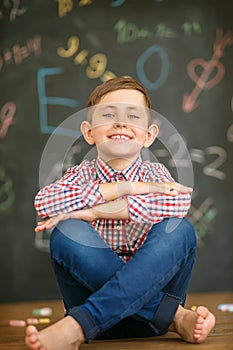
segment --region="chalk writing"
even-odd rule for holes
[[[9,209],[13,203],[15,198],[14,192],[11,179],[7,176],[5,171],[1,166],[0,169],[0,212],[3,212]]]
[[[16,109],[16,106],[14,102],[8,102],[4,104],[0,111],[0,138],[4,138],[6,135],[8,131],[9,126],[13,124],[14,122],[14,117]]]
[[[112,7],[118,7],[122,5],[123,3],[124,5],[125,0],[113,0],[113,2],[111,4]]]
[[[227,131],[227,140],[232,143],[233,143],[233,124],[231,125],[230,126]]]
[[[74,4],[74,0],[57,0],[58,4],[58,13],[59,17],[63,17],[68,13],[72,11]],[[110,6],[114,7],[118,7],[124,4],[125,2],[125,0],[113,0],[110,4]],[[80,7],[90,5],[92,4],[92,0],[79,0],[78,3],[78,4]],[[153,0],[156,2],[161,2],[164,0]]]
[[[37,79],[38,78],[37,84],[38,88],[39,105],[40,127],[41,132],[46,134],[59,133],[63,135],[68,135],[72,134],[73,130],[68,130],[64,128],[57,128],[57,126],[49,125],[48,120],[48,105],[55,105],[66,106],[72,108],[76,108],[78,104],[76,100],[68,98],[60,97],[50,97],[46,95],[46,84],[45,80],[46,76],[61,74],[63,72],[63,68],[57,67],[51,68],[42,68],[38,69]]]
[[[63,17],[68,13],[72,11],[74,5],[74,1],[72,0],[57,0],[58,4],[58,15],[59,17]],[[90,0],[79,0],[78,5],[81,7],[86,6],[91,4],[93,2]]]
[[[184,32],[185,36],[186,36],[190,37],[193,33],[194,32],[199,33],[197,34],[201,34],[202,32],[200,23],[196,21],[192,22],[184,22],[186,23],[182,24],[182,28]]]
[[[226,179],[226,175],[224,171],[220,167],[225,163],[227,158],[227,154],[225,150],[221,147],[217,146],[209,146],[203,150],[201,149],[193,148],[189,149],[190,157],[193,163],[203,164],[203,174],[205,175],[222,181]],[[175,159],[169,159],[167,164],[171,167],[184,167],[188,166],[188,162],[184,160],[183,148],[179,147],[178,143],[178,147],[173,157]],[[169,158],[169,152],[165,149],[155,149],[153,152],[158,159],[163,158]],[[167,144],[175,147],[177,140],[170,138]]]
[[[230,126],[227,131],[227,139],[228,141],[233,143],[233,124],[231,125]],[[233,113],[233,98],[232,96],[231,103],[231,109]]]
[[[84,65],[89,64],[86,68],[86,73],[87,77],[91,79],[95,79],[99,78],[103,82],[112,78],[116,76],[114,73],[106,69],[108,60],[106,55],[102,53],[97,53],[90,57],[88,62],[87,58],[90,52],[86,49],[84,49],[79,52],[80,40],[78,36],[72,36],[68,38],[67,45],[67,50],[62,47],[58,47],[57,52],[58,55],[63,58],[67,58],[74,57],[73,60],[74,64]]]
[[[173,29],[167,26],[167,25],[163,23],[159,23],[155,28],[155,37],[166,38],[175,38],[177,35]]]
[[[112,7],[118,7],[124,4],[126,0],[113,0],[111,4]],[[164,0],[153,0],[156,2],[161,2]]]
[[[152,38],[152,37],[169,39],[176,38],[178,35],[176,31],[170,27],[165,23],[161,22],[156,25],[153,30],[146,28],[140,28],[134,23],[127,22],[123,19],[121,19],[116,22],[113,29],[117,32],[117,42],[122,43],[126,43],[133,42],[139,39]],[[190,36],[194,33],[201,34],[201,26],[199,22],[186,22],[181,25],[181,29],[183,30],[185,36]]]
[[[67,58],[73,56],[77,51],[78,50],[80,41],[78,37],[76,36],[70,36],[67,42],[67,49],[60,47],[57,49],[57,53],[60,57]]]
[[[195,227],[196,233],[198,240],[199,245],[203,243],[203,239],[206,235],[212,228],[212,225],[215,220],[216,217],[218,212],[216,208],[214,206],[214,202],[213,198],[209,197],[203,200],[204,201],[200,204],[195,204],[198,193],[198,190],[195,190],[193,195],[192,204],[189,210],[188,216],[187,216],[189,220]]]
[[[168,76],[169,68],[169,60],[167,55],[165,51],[158,45],[152,45],[152,46],[146,49],[139,57],[136,63],[136,67],[138,76],[141,82],[147,89],[154,90],[158,89],[166,80]],[[145,64],[147,60],[153,56],[158,56],[161,61],[161,71],[159,77],[154,82],[150,81],[148,77],[145,72]]]
[[[3,0],[2,4],[3,8],[5,8],[3,9],[0,9],[0,20],[4,18],[4,10],[5,9],[7,9],[7,10],[11,7],[10,11],[9,12],[9,20],[12,21],[17,20],[15,19],[19,16],[21,16],[29,9],[26,7],[21,7],[20,0]]]
[[[226,33],[223,37],[223,30],[218,27],[216,34],[216,40],[213,46],[213,55],[209,61],[205,61],[204,59],[198,58],[191,60],[188,65],[187,70],[190,77],[196,84],[193,90],[190,94],[186,93],[184,94],[183,99],[182,110],[187,113],[191,112],[199,106],[197,100],[202,91],[206,89],[210,89],[221,81],[224,75],[225,71],[223,64],[219,62],[220,58],[224,55],[224,51],[225,47],[233,44],[233,33]],[[201,67],[202,71],[201,75],[197,76],[196,68]],[[211,73],[215,73],[213,77],[211,77]]]
[[[147,38],[152,36],[152,32],[146,29],[139,29],[136,25],[132,23],[128,23],[124,20],[120,19],[122,20],[117,21],[117,22],[114,27],[114,31],[118,32],[117,33],[117,41],[120,43],[128,42],[132,42],[140,38]]]
[[[215,159],[203,168],[203,172],[205,175],[214,177],[220,180],[224,180],[226,178],[226,174],[221,170],[219,170],[219,167],[223,165],[225,163],[227,156],[226,151],[222,148],[218,146],[210,146],[212,147],[207,147],[205,150],[207,156],[210,155],[215,155],[216,157],[216,159]]]
[[[39,36],[35,36],[35,37],[26,41],[26,45],[22,46],[18,44],[14,44],[11,49],[6,48],[0,56],[0,72],[3,68],[4,64],[6,65],[13,62],[17,65],[18,65],[32,53],[36,54],[34,55],[36,56],[41,54],[41,37]]]
[[[211,161],[203,167],[203,173],[208,176],[213,177],[219,180],[224,180],[226,179],[226,175],[223,170],[218,169],[225,163],[227,156],[226,151],[222,148],[218,146],[209,146],[203,150],[199,149],[193,149],[195,148],[190,149],[190,156],[193,162],[199,163],[200,164],[204,164],[205,162],[205,158],[209,158],[207,157],[214,158],[211,156],[213,156],[217,157],[215,159]]]

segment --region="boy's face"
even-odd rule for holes
[[[157,135],[158,129],[156,125],[148,125],[148,110],[146,107],[144,95],[140,91],[128,89],[122,89],[120,90],[113,91],[104,95],[98,104],[93,107],[92,119],[92,123],[84,122],[82,126],[82,131],[87,142],[91,144],[95,144],[97,148],[98,154],[103,160],[110,164],[121,162],[121,164],[129,164],[137,158],[141,151],[142,147],[149,147]]]

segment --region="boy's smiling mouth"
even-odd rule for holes
[[[115,140],[122,140],[126,141],[131,140],[131,137],[127,135],[123,134],[112,134],[114,135],[110,135],[109,138]]]

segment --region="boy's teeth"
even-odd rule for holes
[[[114,139],[121,139],[128,140],[129,138],[129,137],[122,135],[116,135],[111,137]]]

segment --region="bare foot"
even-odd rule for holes
[[[40,332],[33,326],[28,326],[26,330],[26,335],[25,342],[29,349],[34,350],[78,350],[81,343],[83,343],[85,339],[82,329],[78,323],[70,316],[67,316],[49,327],[44,329]]]
[[[180,305],[175,316],[172,324],[169,330],[173,331],[178,333],[184,341],[192,343],[200,343],[204,342],[210,332],[213,328],[215,324],[215,317],[206,307],[202,306],[197,307],[196,311],[194,312],[190,310],[186,309],[181,306]]]

